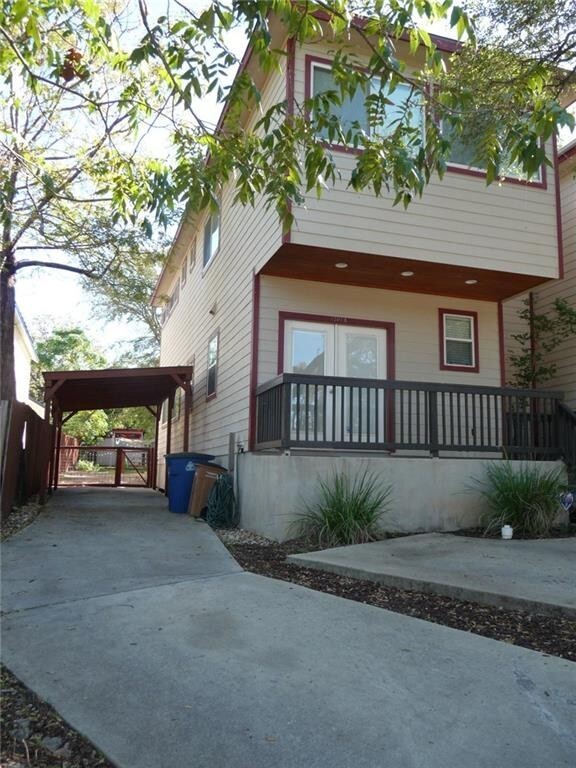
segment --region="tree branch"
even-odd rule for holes
[[[23,260],[16,263],[14,267],[14,272],[18,271],[21,269],[29,267],[37,267],[57,269],[84,275],[88,277],[95,277],[96,273],[92,270],[81,268],[66,264],[55,262],[47,262],[35,260]]]

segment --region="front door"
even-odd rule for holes
[[[387,370],[386,349],[387,333],[385,329],[358,325],[288,320],[285,327],[284,372],[299,373],[321,377],[341,377],[368,380],[385,379]],[[384,414],[384,392],[359,382],[358,386],[312,384],[307,386],[297,385],[292,395],[292,440],[335,442],[374,442],[377,431],[378,414]]]

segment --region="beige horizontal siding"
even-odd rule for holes
[[[204,226],[208,213],[199,216],[196,231],[196,263],[180,293],[180,300],[162,330],[161,365],[173,365],[194,362],[193,405],[190,421],[190,450],[204,451],[225,459],[228,455],[229,433],[236,433],[236,439],[246,445],[248,437],[248,421],[251,360],[251,335],[254,268],[266,262],[281,244],[281,229],[275,210],[267,210],[263,202],[258,200],[254,208],[233,203],[233,188],[229,184],[222,193],[220,241],[219,251],[207,268],[203,270],[202,259]],[[216,398],[206,402],[207,360],[208,341],[219,330],[219,355]],[[274,72],[266,82],[264,108],[285,98],[285,75]],[[181,450],[183,442],[183,416],[172,425],[172,451]],[[159,455],[165,452],[166,425],[161,430]],[[171,291],[181,272],[178,265],[173,271]],[[217,310],[213,316],[210,311],[215,305]]]
[[[497,303],[462,300],[451,298],[287,279],[263,276],[261,282],[261,298],[258,383],[261,384],[277,376],[279,312],[284,311],[361,319],[394,323],[396,342],[396,379],[406,380],[493,386],[500,386],[498,312]],[[480,369],[478,373],[439,370],[439,341],[438,308],[478,312]]]
[[[435,177],[429,184],[422,199],[415,200],[405,211],[402,206],[392,206],[392,195],[376,198],[368,189],[358,193],[346,188],[355,162],[355,155],[334,150],[342,178],[318,199],[313,192],[307,195],[305,204],[294,208],[295,220],[291,238],[294,243],[442,263],[555,278],[558,272],[554,177],[548,172],[547,189],[504,182],[487,187],[484,178],[448,172],[442,181]],[[324,43],[304,45],[296,50],[295,91],[297,101],[301,102],[305,95],[305,58],[307,54],[329,58],[329,49]]]
[[[502,311],[503,315],[504,339],[505,361],[505,372],[504,379],[506,384],[510,384],[514,378],[515,372],[510,360],[511,354],[519,354],[522,347],[521,343],[512,337],[520,334],[529,333],[529,323],[520,318],[519,314],[525,309],[525,302],[528,298],[528,294],[523,294],[515,297],[503,303]]]
[[[554,300],[565,299],[576,310],[576,181],[574,177],[576,163],[573,159],[564,162],[561,168],[561,202],[564,255],[564,276],[562,280],[554,281],[537,288],[534,292],[534,305],[536,313],[545,313],[551,311]],[[557,365],[557,372],[554,378],[546,384],[547,388],[562,390],[565,394],[566,403],[576,411],[576,335],[562,343],[548,355],[549,362]]]
[[[552,280],[533,290],[535,314],[549,314],[553,309],[553,304],[556,299],[563,299],[576,309],[576,184],[574,162],[567,161],[561,167],[560,181],[561,197],[562,228],[564,255],[564,278]],[[541,385],[545,388],[563,391],[566,402],[572,409],[576,409],[576,337],[572,337],[559,345],[557,349],[546,355],[545,363],[557,365],[556,376]],[[507,379],[514,375],[508,360],[510,351],[518,349],[518,344],[512,339],[512,335],[527,330],[527,324],[519,320],[517,312],[523,308],[522,301],[528,294],[510,300],[504,304],[504,321],[507,357]]]

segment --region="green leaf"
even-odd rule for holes
[[[14,23],[18,23],[24,19],[27,14],[29,10],[30,6],[27,0],[15,0],[15,1],[12,7],[12,17]]]

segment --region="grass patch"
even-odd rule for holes
[[[92,461],[84,459],[79,459],[76,463],[74,467],[75,471],[86,472],[99,472],[99,467]]]
[[[487,503],[488,509],[483,518],[486,533],[493,533],[506,524],[511,525],[516,534],[537,537],[548,535],[561,509],[559,495],[567,489],[562,470],[558,468],[549,469],[525,465],[521,465],[516,470],[508,460],[487,464],[485,478],[474,478],[475,485]]]
[[[390,502],[391,486],[382,487],[377,476],[365,471],[351,478],[343,472],[336,473],[328,480],[320,480],[318,499],[306,507],[292,526],[293,535],[304,538],[308,542],[320,547],[331,547],[370,542],[383,538],[385,534],[380,525],[381,516],[387,511]]]

